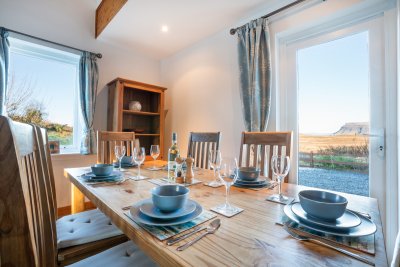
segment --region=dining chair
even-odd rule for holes
[[[272,168],[270,168],[272,156],[275,155],[282,155],[291,156],[292,136],[293,132],[242,132],[240,151],[239,162],[239,167],[259,167],[262,175],[272,178]],[[287,183],[289,175],[284,179]]]
[[[56,221],[58,257],[58,261],[64,265],[92,255],[123,242],[127,241],[127,237],[116,227],[112,224],[110,219],[97,209],[94,209],[65,216]],[[35,132],[38,139],[38,145],[43,168],[45,182],[48,189],[48,197],[52,204],[51,210],[55,215],[57,219],[57,208],[56,199],[55,182],[50,152],[46,130],[35,126]]]
[[[210,150],[219,150],[221,136],[221,132],[190,132],[187,153],[187,157],[191,157],[194,158],[194,166],[201,168],[209,169],[210,168],[208,160],[208,155]]]
[[[112,164],[115,159],[116,159],[114,151],[114,147],[117,145],[124,145],[126,148],[126,156],[132,156],[135,145],[135,132],[119,132],[101,131],[97,131],[97,163]]]
[[[8,117],[0,116],[0,154],[2,158],[0,162],[0,180],[2,185],[0,189],[0,197],[2,205],[0,205],[0,229],[1,233],[0,244],[0,266],[58,266],[57,253],[58,255],[55,204],[53,197],[53,190],[49,174],[49,169],[44,166],[43,151],[40,150],[39,137],[37,128],[31,125],[13,122]],[[149,258],[132,242],[128,241],[72,265],[73,266],[88,266],[88,262],[94,266],[121,266],[155,266],[154,262]]]
[[[393,256],[390,267],[400,267],[400,231],[399,231],[395,242],[395,246]]]

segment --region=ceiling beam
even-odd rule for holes
[[[96,10],[95,34],[95,38],[97,38],[106,27],[125,4],[128,0],[102,0],[102,1]]]

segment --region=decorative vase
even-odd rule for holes
[[[140,111],[142,107],[140,102],[138,101],[133,101],[129,102],[129,110],[136,111]]]

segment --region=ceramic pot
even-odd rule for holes
[[[130,102],[129,103],[129,110],[136,111],[140,111],[142,107],[139,101],[132,101]]]

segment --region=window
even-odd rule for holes
[[[79,63],[80,55],[36,44],[22,40],[10,37],[10,59],[8,87],[6,101],[6,107],[8,115],[14,120],[29,123],[34,123],[48,130],[49,140],[59,142],[60,153],[75,153],[79,151],[81,132],[80,126],[78,96]]]

